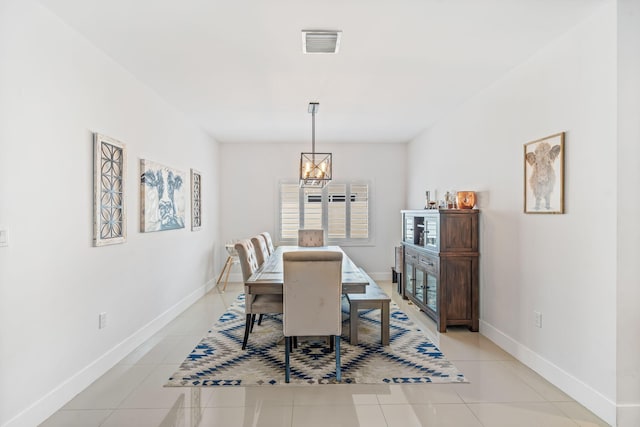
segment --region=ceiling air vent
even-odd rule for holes
[[[302,33],[303,53],[307,54],[318,53],[326,53],[331,54],[338,53],[342,31],[310,30],[303,30]]]

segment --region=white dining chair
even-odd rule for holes
[[[249,293],[249,288],[245,285],[245,309],[246,319],[242,350],[246,349],[249,335],[254,326],[256,314],[278,314],[283,312],[283,296],[280,294],[267,294],[253,295]],[[245,283],[258,268],[258,265],[253,245],[250,239],[245,239],[236,243],[235,247],[237,251],[243,275],[243,280]]]
[[[269,254],[271,254],[274,252],[275,248],[270,233],[266,232],[259,233],[265,240]]]
[[[254,247],[257,263],[259,267],[269,258],[270,254],[267,247],[266,242],[262,236],[258,235],[251,238],[251,241]]]
[[[319,247],[324,246],[324,230],[320,229],[299,229],[298,232],[298,246],[305,247]]]
[[[283,254],[283,292],[284,296],[283,305],[283,330],[285,338],[285,382],[290,382],[290,356],[293,338],[300,336],[329,336],[331,342],[335,339],[336,381],[341,382],[340,347],[340,337],[342,330],[342,314],[341,307],[342,285],[342,253],[334,251],[292,251]]]

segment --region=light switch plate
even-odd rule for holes
[[[0,232],[0,247],[7,246],[8,246],[8,230],[4,229],[1,229]]]

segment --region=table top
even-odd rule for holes
[[[290,246],[278,246],[275,250],[263,264],[246,282],[247,285],[264,283],[265,284],[283,284],[283,253],[294,251],[334,251],[343,253],[342,270],[342,279],[343,285],[348,285],[365,286],[369,283],[367,278],[339,246],[308,247]]]

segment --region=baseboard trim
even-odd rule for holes
[[[635,427],[640,426],[640,403],[636,404],[619,404],[617,408],[617,427]]]
[[[103,355],[72,376],[21,412],[5,423],[2,427],[18,427],[39,425],[97,379],[118,363],[132,351],[160,330],[205,294],[206,288],[210,285],[211,281],[201,286],[174,305],[109,350]]]
[[[574,376],[570,374],[524,345],[515,340],[492,325],[480,320],[480,333],[485,336],[518,360],[535,371],[547,380],[608,423],[615,427],[617,408],[616,403]]]

